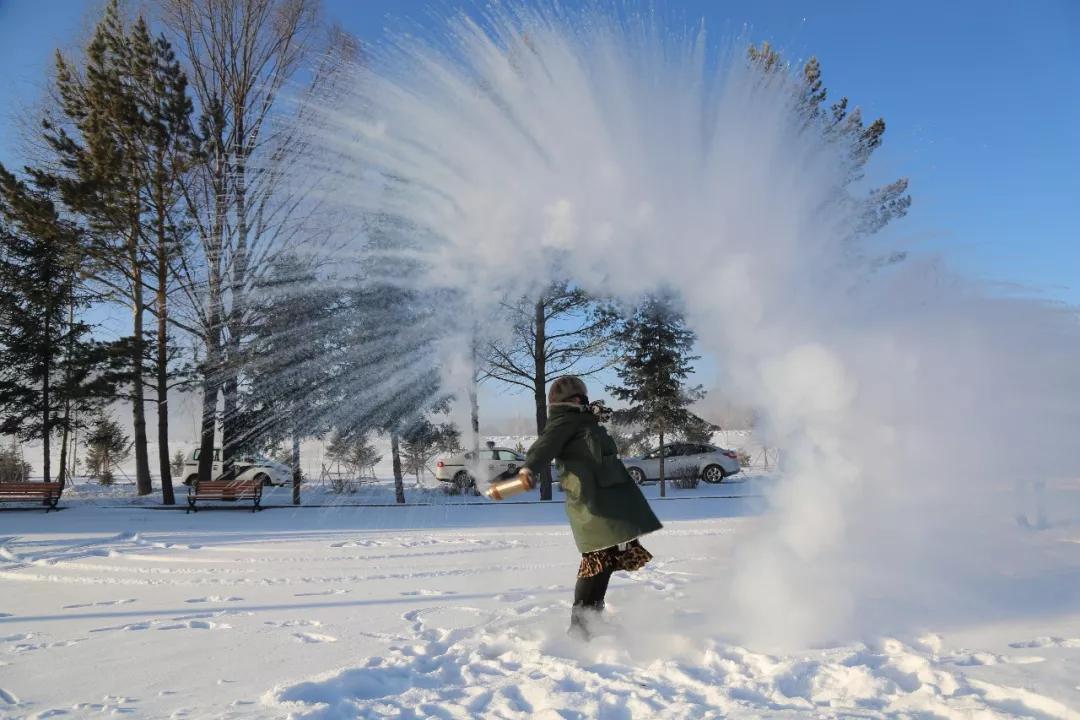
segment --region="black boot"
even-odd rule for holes
[[[578,578],[575,587],[575,595],[571,615],[571,622],[567,632],[573,638],[588,641],[594,634],[588,625],[593,624],[605,607],[605,597],[611,574],[610,570],[588,578]]]
[[[572,608],[570,625],[567,631],[567,635],[573,639],[585,642],[587,642],[591,639],[592,635],[589,630],[589,618],[595,611],[585,607],[576,605]]]
[[[592,594],[590,598],[590,604],[599,612],[604,611],[606,594],[613,571],[609,570],[601,573],[594,578],[595,582],[592,589]]]

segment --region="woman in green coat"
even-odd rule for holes
[[[638,538],[663,527],[618,457],[615,443],[590,407],[585,383],[575,375],[555,379],[549,390],[548,420],[543,433],[528,451],[522,472],[530,484],[535,484],[534,479],[554,458],[566,499],[565,508],[577,547],[582,556],[576,582],[570,633],[588,639],[587,619],[603,610],[606,592],[611,575],[618,570],[634,571],[644,566],[653,556],[641,546]]]

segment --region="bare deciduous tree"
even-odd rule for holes
[[[512,334],[509,340],[491,345],[484,376],[531,391],[534,397],[537,434],[543,433],[547,420],[546,385],[550,380],[566,374],[589,376],[609,366],[610,362],[604,355],[612,322],[611,314],[594,312],[594,300],[581,290],[566,282],[557,282],[546,288],[539,298],[522,297],[516,304],[503,306],[512,319]],[[544,472],[541,481],[541,499],[551,499],[551,480],[549,472]]]
[[[191,328],[204,340],[200,478],[210,477],[219,391],[224,399],[222,448],[226,470],[242,436],[235,423],[244,358],[244,341],[249,319],[248,294],[276,254],[288,248],[305,228],[297,218],[304,204],[304,190],[284,182],[286,167],[311,142],[302,122],[284,120],[294,112],[281,101],[287,85],[300,80],[309,63],[323,47],[319,0],[164,0],[163,21],[177,39],[201,114],[201,133],[204,141],[202,162],[184,193],[194,223],[200,257],[177,268],[192,308]],[[357,51],[357,41],[335,27],[322,61],[313,65],[309,93],[328,82]]]

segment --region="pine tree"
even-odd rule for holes
[[[336,374],[336,397],[340,398],[331,417],[333,426],[347,433],[378,431],[390,435],[396,502],[405,503],[401,450],[402,434],[427,413],[444,407],[448,399],[441,389],[437,342],[445,332],[438,309],[450,302],[445,292],[418,288],[416,280],[427,270],[417,258],[416,247],[409,227],[396,220],[376,217],[368,230],[369,244],[365,249],[365,262],[358,284],[346,293],[347,301],[338,309],[342,330]]]
[[[9,482],[25,482],[33,470],[29,463],[25,461],[20,450],[16,445],[14,439],[9,447],[0,447],[0,483]]]
[[[183,380],[186,374],[183,370],[172,371],[169,366],[174,349],[170,341],[170,313],[169,292],[173,273],[172,264],[185,253],[186,224],[181,219],[180,205],[184,178],[198,158],[198,139],[191,125],[193,105],[187,91],[187,79],[175,57],[172,47],[164,36],[152,39],[144,18],[139,16],[129,35],[132,56],[132,88],[140,118],[130,129],[137,132],[146,217],[147,235],[144,241],[151,256],[155,290],[154,312],[157,323],[154,351],[154,370],[158,426],[158,460],[164,505],[175,504],[171,472],[168,432],[168,396],[172,380]]]
[[[865,126],[859,107],[849,109],[849,99],[845,96],[826,108],[827,90],[824,85],[821,65],[817,57],[811,57],[802,66],[794,85],[796,111],[801,119],[803,132],[813,133],[828,142],[845,144],[849,170],[837,192],[837,200],[857,206],[858,217],[852,239],[876,233],[891,221],[906,215],[911,203],[907,177],[870,190],[862,199],[851,196],[849,187],[864,177],[864,169],[875,150],[881,146],[886,128],[885,119],[879,118]],[[774,78],[790,70],[781,53],[765,41],[759,46],[749,46],[747,54],[751,67],[757,69],[766,78]],[[883,259],[885,263],[901,260],[904,256],[898,255]]]
[[[66,439],[73,426],[73,409],[91,409],[106,394],[114,390],[108,370],[108,347],[89,338],[89,327],[76,316],[86,302],[79,289],[77,270],[82,236],[77,227],[62,217],[46,191],[25,184],[0,165],[0,237],[4,249],[0,259],[0,315],[4,329],[0,344],[4,362],[0,366],[0,432],[24,439],[42,439],[44,452],[43,476],[51,480],[51,439],[58,430],[64,434],[58,480],[66,482]]]
[[[661,496],[666,495],[664,455],[665,438],[703,421],[687,409],[690,404],[704,397],[704,391],[700,386],[688,387],[686,381],[698,356],[690,355],[696,338],[694,333],[686,327],[684,316],[677,306],[675,298],[670,293],[649,294],[632,316],[624,321],[615,333],[615,341],[621,352],[621,363],[615,368],[622,385],[607,387],[612,396],[629,404],[628,408],[616,411],[615,421],[637,425],[658,436],[660,451],[660,480]]]
[[[460,431],[451,423],[436,424],[424,416],[404,430],[402,434],[402,447],[406,471],[414,474],[418,485],[434,454],[442,452],[453,452],[460,448]]]
[[[132,444],[130,439],[113,419],[104,413],[99,413],[95,419],[93,425],[84,442],[87,451],[84,461],[88,474],[104,485],[113,484],[113,468],[130,457]]]
[[[182,474],[186,459],[182,450],[176,450],[171,461],[171,471],[174,476],[178,476]]]
[[[300,443],[303,438],[320,436],[331,427],[327,416],[335,368],[326,358],[332,357],[337,336],[334,314],[340,293],[319,284],[319,278],[309,262],[295,255],[281,255],[274,260],[267,277],[256,285],[250,299],[252,324],[249,328],[250,341],[246,350],[252,356],[246,363],[253,369],[250,380],[239,400],[240,407],[237,424],[245,429],[237,441],[242,448],[265,449],[284,441],[292,442],[293,502],[299,505],[300,473]]]
[[[678,430],[677,435],[682,442],[693,444],[712,444],[712,434],[720,429],[718,426],[698,417],[693,417]]]
[[[60,114],[43,122],[45,139],[57,155],[59,169],[34,171],[41,184],[59,189],[67,208],[82,219],[90,241],[88,270],[103,289],[102,298],[128,304],[132,313],[132,332],[127,341],[129,398],[132,405],[138,494],[148,494],[151,490],[145,411],[147,375],[155,374],[158,410],[159,465],[164,503],[174,503],[168,448],[168,393],[172,376],[170,370],[168,290],[171,263],[182,248],[183,227],[174,218],[180,194],[180,179],[194,158],[195,136],[189,124],[192,107],[186,91],[186,80],[167,41],[152,38],[142,16],[126,31],[117,0],[111,0],[95,30],[82,64],[75,65],[58,52],[56,83]],[[144,322],[148,312],[158,317],[156,342],[150,341]]]
[[[106,289],[106,298],[125,302],[132,310],[133,328],[129,343],[129,373],[135,442],[137,488],[140,495],[151,492],[145,418],[144,365],[146,356],[144,326],[146,283],[143,276],[147,269],[143,252],[143,235],[140,163],[133,125],[141,120],[128,76],[132,66],[132,53],[124,34],[117,0],[112,0],[94,31],[81,72],[57,52],[56,81],[62,117],[44,120],[45,138],[58,157],[61,171],[36,170],[40,183],[58,188],[68,208],[84,219],[90,242],[88,246],[95,276]]]
[[[374,446],[370,442],[367,434],[355,434],[351,435],[336,432],[332,435],[327,447],[327,457],[333,461],[345,466],[346,470],[352,477],[359,478],[363,477],[365,472],[374,475],[373,468],[383,459]]]

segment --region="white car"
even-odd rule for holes
[[[292,471],[291,467],[257,454],[239,454],[234,460],[235,479],[243,479],[256,478],[261,479],[264,485],[283,485],[292,481]],[[201,450],[197,448],[188,455],[184,465],[184,485],[191,485],[198,476],[198,461]],[[221,449],[215,449],[212,470],[213,479],[219,479],[222,475]]]
[[[437,459],[435,477],[440,481],[453,483],[459,488],[464,489],[474,486],[478,477],[490,483],[513,477],[524,463],[525,456],[512,449],[491,445],[479,451],[479,457],[474,459],[473,452],[460,453]]]
[[[734,451],[703,444],[687,443],[673,443],[664,447],[665,477],[670,478],[683,476],[690,473],[697,473],[703,481],[715,484],[722,482],[725,478],[740,472],[741,466],[737,455]],[[656,449],[640,457],[628,457],[622,459],[632,479],[640,485],[647,481],[659,478],[660,450]]]

